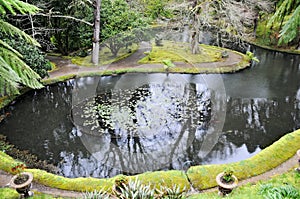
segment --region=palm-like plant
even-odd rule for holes
[[[40,88],[44,86],[39,82],[40,76],[36,73],[27,65],[22,60],[22,55],[10,46],[0,38],[0,96],[5,94],[10,95],[19,93],[18,89],[20,84],[32,88]],[[32,38],[24,32],[8,23],[4,20],[5,14],[9,13],[14,15],[18,13],[24,14],[29,13],[33,14],[39,10],[37,7],[19,0],[0,0],[0,33],[4,36],[12,36],[21,38],[25,40],[33,45],[39,46],[39,44]]]

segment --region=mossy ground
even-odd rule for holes
[[[99,65],[105,65],[110,64],[117,61],[121,60],[129,56],[135,52],[139,47],[139,45],[137,44],[133,44],[127,48],[121,48],[117,56],[116,57],[114,56],[113,55],[107,47],[103,47],[100,49],[99,56]],[[72,63],[77,65],[89,67],[93,67],[94,66],[91,62],[91,55],[84,57],[72,57],[71,59]]]
[[[191,53],[190,44],[188,43],[177,42],[173,41],[169,41],[163,40],[162,42],[162,46],[158,46],[153,43],[152,44],[152,50],[146,54],[147,56],[137,62],[141,64],[158,63],[163,63],[164,60],[170,60],[173,62],[200,63],[211,62],[216,62],[221,60],[221,53],[224,49],[212,46],[202,44],[200,45],[201,53],[199,54],[193,54]]]

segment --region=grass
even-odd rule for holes
[[[152,49],[150,52],[146,53],[145,57],[138,61],[138,63],[142,64],[157,63],[163,63],[165,59],[166,60],[170,60],[173,62],[180,62],[195,63],[216,62],[221,60],[221,52],[225,50],[217,47],[201,44],[200,47],[202,53],[198,54],[191,54],[190,45],[189,43],[186,43],[170,41],[163,40],[162,46],[157,46],[154,44],[152,44]]]
[[[268,187],[270,187],[266,190],[271,191],[270,189],[274,188],[278,189],[282,189],[282,187],[291,186],[298,190],[298,194],[300,191],[300,174],[292,170],[288,172],[277,176],[272,177],[270,180],[266,180],[260,181],[255,184],[251,184],[249,183],[245,185],[241,186],[237,188],[230,194],[225,198],[234,199],[240,199],[242,198],[246,199],[250,198],[261,199],[265,199],[267,194],[263,193],[262,194],[262,189]],[[214,191],[214,192],[198,194],[189,197],[189,199],[219,199],[220,197],[217,192],[218,191]]]
[[[0,198],[3,199],[19,199],[19,195],[14,189],[8,188],[0,188]],[[29,198],[32,199],[52,199],[54,198],[59,199],[63,199],[63,197],[54,197],[54,196],[41,193],[34,191],[34,196]]]

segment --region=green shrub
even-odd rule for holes
[[[20,53],[23,57],[23,61],[29,66],[38,74],[39,74],[41,78],[48,76],[48,72],[46,71],[50,71],[52,67],[49,61],[45,58],[45,54],[39,49],[35,46],[27,43],[26,41],[11,37],[9,39],[5,40],[9,45]]]

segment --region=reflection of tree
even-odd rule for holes
[[[198,127],[204,131],[208,124],[203,124],[209,121],[210,102],[207,92],[197,88],[196,84],[175,83],[167,81],[161,83],[145,84],[135,89],[126,90],[128,89],[101,92],[100,91],[94,99],[94,106],[104,105],[108,109],[113,110],[109,119],[102,117],[102,114],[98,114],[97,119],[102,133],[97,136],[106,137],[106,140],[110,140],[103,149],[95,147],[90,151],[97,156],[97,159],[103,163],[113,168],[117,168],[131,174],[147,171],[167,168],[172,169],[183,164],[189,158],[182,158],[193,139]],[[201,100],[206,97],[206,102]],[[97,145],[95,142],[89,145]]]
[[[230,98],[227,105],[228,114],[227,115],[226,120],[232,122],[225,122],[224,128],[225,138],[228,142],[233,143],[236,147],[240,147],[245,144],[249,153],[253,153],[258,147],[262,149],[268,146],[278,139],[286,133],[292,131],[295,124],[292,116],[295,111],[292,103],[290,103],[284,99],[268,99],[264,98],[242,99],[236,99]],[[218,150],[224,150],[223,148]]]

